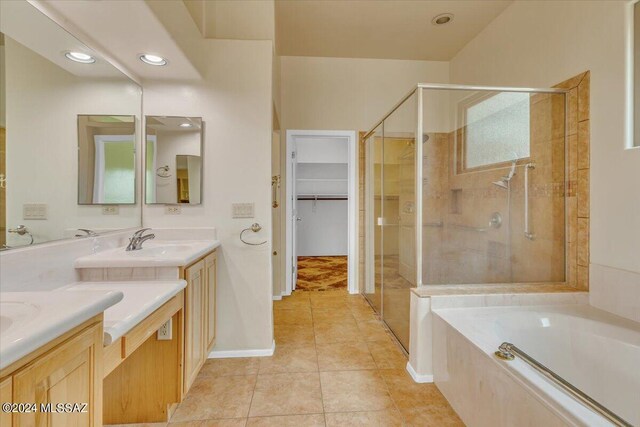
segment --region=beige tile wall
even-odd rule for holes
[[[582,290],[588,290],[589,286],[589,214],[590,210],[589,189],[590,163],[590,72],[586,71],[561,83],[555,87],[569,89],[568,124],[568,168],[567,191],[568,220],[567,283]]]

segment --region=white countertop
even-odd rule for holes
[[[220,241],[216,240],[150,240],[143,243],[143,248],[136,251],[126,251],[124,247],[112,249],[81,257],[75,260],[74,268],[119,268],[142,267],[178,267],[188,265],[210,251],[220,246]]]
[[[123,299],[123,293],[116,290],[85,290],[74,292],[68,292],[60,290],[36,292],[4,292],[0,293],[0,369],[4,368],[60,336],[94,316],[106,310]]]
[[[186,283],[183,279],[175,281],[150,281],[128,282],[79,282],[64,288],[68,291],[78,292],[93,291],[120,291],[124,296],[120,302],[107,309],[104,314],[104,346],[109,345],[127,333],[139,323],[186,287]]]

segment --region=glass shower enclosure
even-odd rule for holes
[[[566,91],[562,89],[528,89],[419,84],[364,136],[364,281],[361,291],[405,349],[409,348],[410,288],[437,285],[541,283],[565,282],[566,273],[567,226],[566,221]]]

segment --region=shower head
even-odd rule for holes
[[[503,180],[491,182],[493,183],[492,184],[505,189],[508,189],[508,183],[509,181],[504,180],[506,179],[501,179]]]
[[[509,184],[515,174],[516,164],[516,160],[514,160],[511,165],[510,171],[509,171],[508,175],[504,176],[503,176],[501,180],[492,182],[492,184],[502,188],[507,189],[509,188]]]

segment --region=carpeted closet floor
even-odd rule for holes
[[[312,257],[298,257],[298,277],[296,286],[296,290],[301,291],[323,291],[341,289],[347,289],[347,256],[316,256]]]

